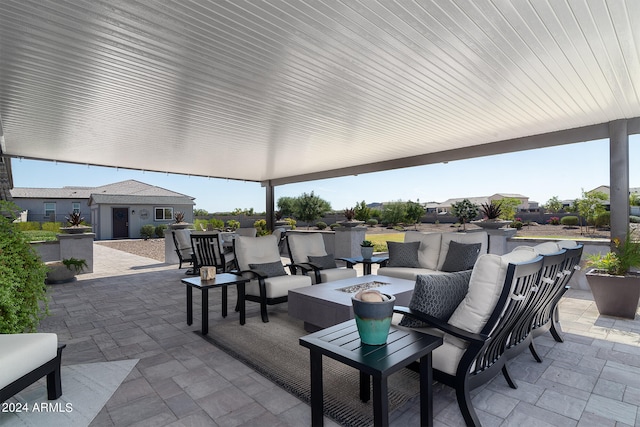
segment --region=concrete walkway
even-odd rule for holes
[[[63,356],[64,365],[136,358],[140,361],[93,422],[91,426],[119,426],[138,425],[161,426],[310,426],[310,407],[244,365],[198,337],[193,331],[200,329],[198,294],[194,294],[194,324],[187,327],[185,308],[185,288],[180,282],[186,270],[94,244],[94,273],[81,275],[75,283],[49,286],[51,315],[41,323],[40,331],[55,332],[67,346]],[[510,370],[520,385],[517,390],[509,389],[502,375],[474,392],[474,405],[484,426],[640,426],[640,320],[632,321],[599,317],[588,291],[570,291],[561,303],[561,320],[565,334],[565,343],[557,343],[548,336],[536,337],[536,344],[545,361],[537,364],[527,352],[510,362]],[[460,426],[464,424],[451,389],[435,385],[435,426]],[[392,414],[392,426],[419,426],[419,407],[416,399]],[[215,334],[215,322],[220,320],[220,299],[218,289],[210,297],[210,334]],[[257,304],[247,303],[248,316],[259,316]],[[235,301],[235,292],[230,288],[230,301]],[[327,419],[325,425],[337,425]],[[236,316],[231,307],[229,316]]]

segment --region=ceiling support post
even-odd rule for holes
[[[271,183],[271,181],[268,181],[264,184],[266,196],[266,224],[268,230],[273,231],[274,229],[274,222],[275,218],[274,209],[275,205],[274,194],[274,187]]]
[[[618,238],[622,240],[625,238],[629,227],[629,141],[627,124],[627,120],[617,120],[609,123],[610,153],[610,215],[611,239]]]

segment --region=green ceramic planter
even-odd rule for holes
[[[395,296],[391,295],[386,295],[389,299],[388,301],[376,302],[369,302],[361,301],[352,297],[352,301],[354,316],[362,344],[375,345],[382,345],[386,343],[391,323],[395,301]]]

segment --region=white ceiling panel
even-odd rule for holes
[[[522,138],[640,117],[640,2],[633,0],[510,0],[469,0],[185,1],[3,0],[0,16],[0,113],[3,155],[256,181],[284,182],[445,160],[451,157],[482,155],[491,144],[513,151],[531,148]]]

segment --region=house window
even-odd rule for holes
[[[80,203],[78,202],[73,202],[72,205],[72,212],[75,213],[80,213]]]
[[[155,213],[155,220],[159,221],[168,220],[172,220],[174,215],[173,214],[173,208],[171,207],[157,207],[154,209]]]
[[[54,202],[45,202],[44,205],[44,217],[52,220],[55,221],[56,209],[56,203]]]

